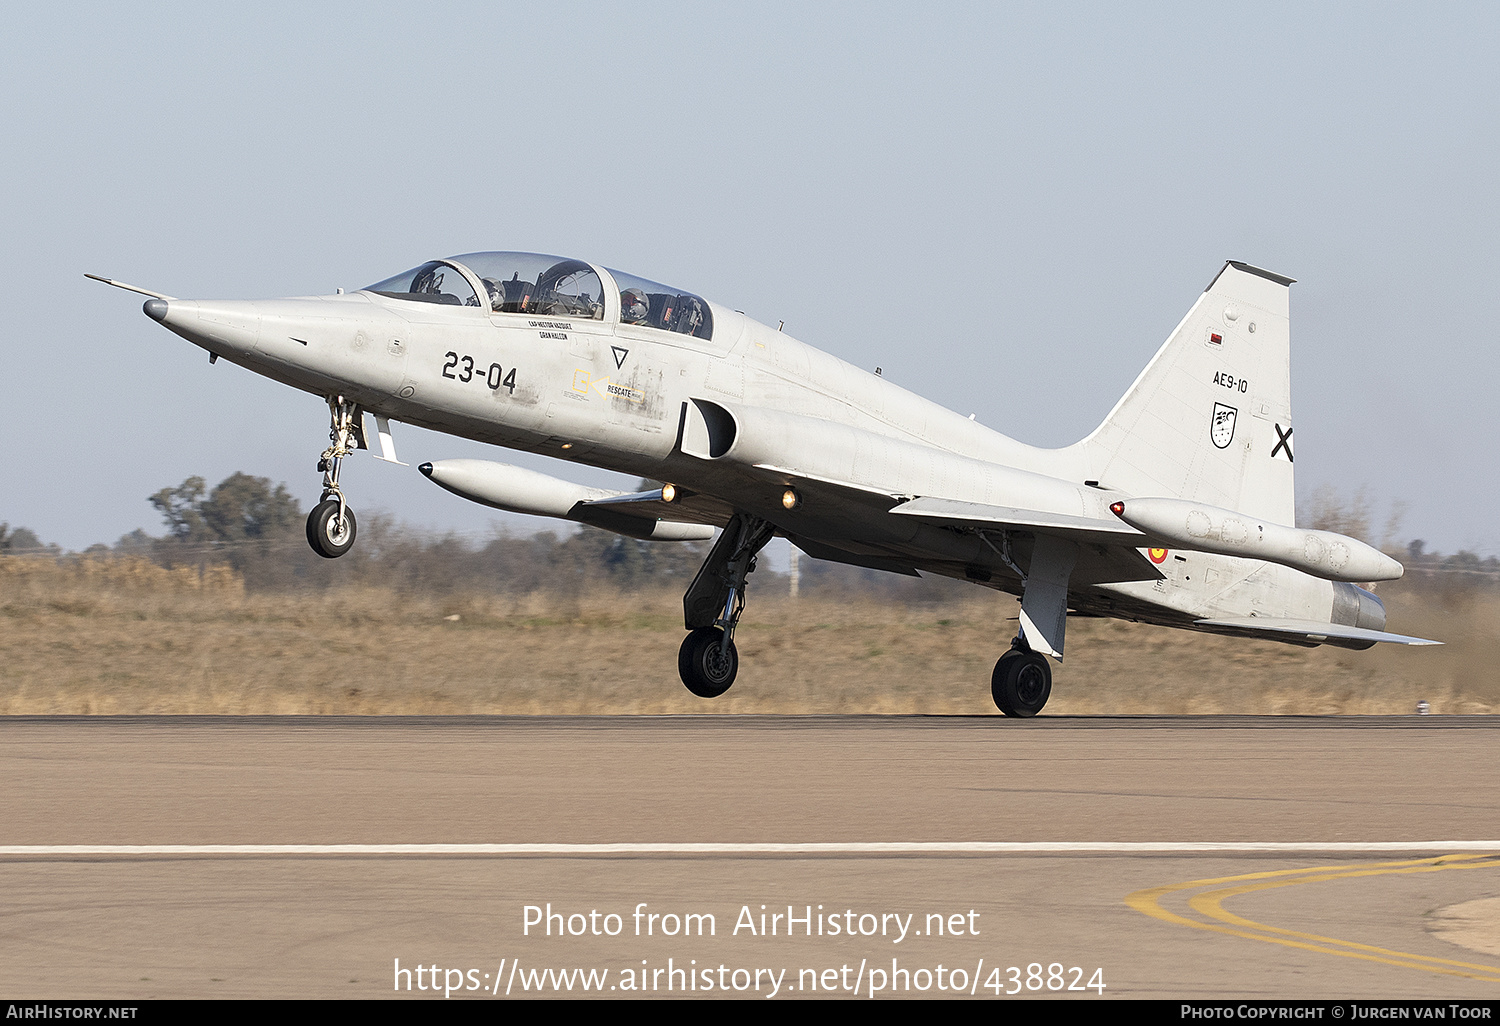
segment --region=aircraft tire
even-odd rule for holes
[[[1012,649],[999,659],[992,675],[992,697],[999,710],[1008,717],[1032,717],[1039,713],[1050,697],[1051,681],[1051,669],[1044,655],[1020,649]]]
[[[692,631],[685,639],[679,651],[679,672],[683,682],[690,692],[701,698],[716,698],[728,690],[736,677],[738,658],[733,640],[729,641],[727,657],[720,650],[723,631],[716,627],[704,627]]]
[[[357,530],[356,522],[353,510],[345,507],[342,523],[339,517],[339,501],[334,498],[323,501],[314,508],[307,519],[306,531],[309,543],[313,550],[325,558],[336,558],[348,552],[354,543]]]

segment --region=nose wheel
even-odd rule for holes
[[[353,511],[342,504],[339,499],[329,498],[317,505],[307,519],[307,538],[314,551],[326,558],[336,558],[351,550],[356,536],[356,521]]]
[[[1050,696],[1051,684],[1051,669],[1046,657],[1020,645],[1011,649],[999,659],[992,674],[992,696],[996,705],[1003,714],[1010,717],[1033,717],[1041,711]]]
[[[309,515],[306,527],[307,538],[312,549],[324,558],[336,558],[351,550],[357,531],[354,513],[349,507],[339,484],[342,460],[358,448],[363,448],[363,415],[359,407],[339,396],[328,399],[331,420],[330,437],[332,443],[323,453],[318,462],[318,470],[323,473],[323,489],[320,501]]]

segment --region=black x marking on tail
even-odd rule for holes
[[[1279,439],[1271,454],[1273,460],[1284,448],[1289,463],[1294,462],[1293,453],[1290,442],[1293,430],[1290,426],[1283,432],[1279,424],[1275,424],[1274,427]]]

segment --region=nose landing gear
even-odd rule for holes
[[[354,513],[348,506],[339,483],[342,461],[356,449],[366,447],[363,437],[363,413],[357,405],[347,402],[342,395],[328,399],[331,420],[330,437],[332,443],[318,460],[318,470],[324,474],[322,498],[309,515],[306,527],[307,538],[312,549],[324,558],[337,558],[352,549],[357,530]]]

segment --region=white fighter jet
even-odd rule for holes
[[[325,557],[341,556],[355,542],[356,520],[339,482],[342,461],[366,442],[365,414],[373,415],[380,457],[395,462],[392,421],[670,483],[633,495],[588,488],[503,463],[458,459],[422,464],[419,471],[450,492],[496,508],[562,518],[643,539],[717,539],[687,593],[679,675],[694,694],[714,698],[735,681],[738,659],[733,639],[758,551],[778,533],[813,557],[908,575],[941,574],[1021,596],[1018,633],[992,672],[993,700],[1007,716],[1034,716],[1047,702],[1070,611],[1215,633],[1362,649],[1379,642],[1434,643],[1386,632],[1383,603],[1356,583],[1399,578],[1401,564],[1355,538],[1296,527],[1289,357],[1289,278],[1241,263],[1226,264],[1098,429],[1061,450],[1028,446],[698,295],[583,261],[528,253],[484,252],[431,261],[350,294],[255,301],[182,300],[100,278],[148,296],[144,313],[210,354],[323,398],[330,408],[332,444],[322,453],[323,496],[308,519],[308,541]]]

